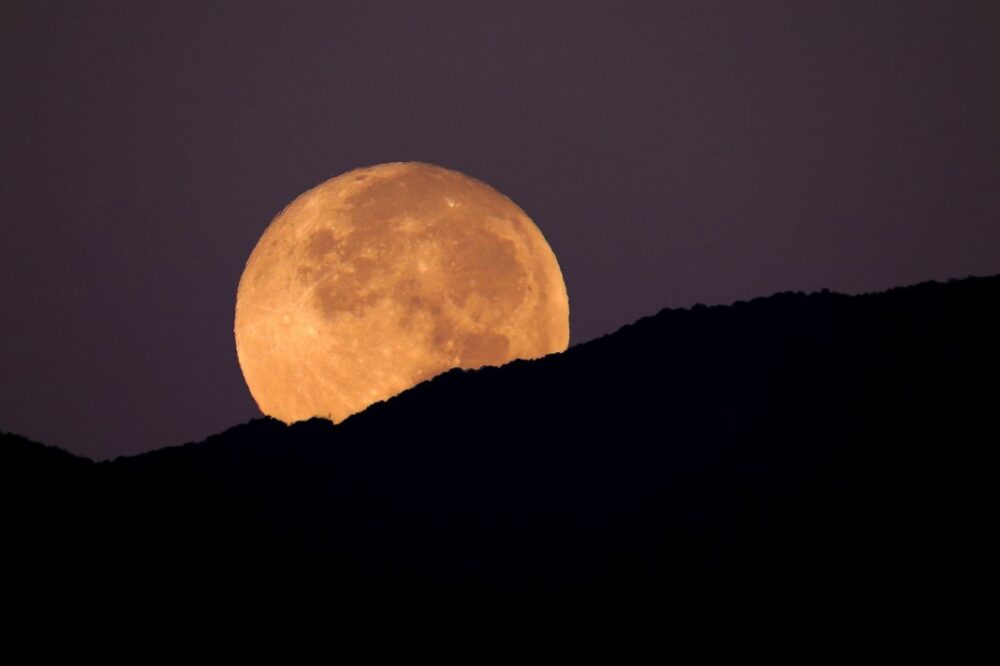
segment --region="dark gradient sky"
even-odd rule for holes
[[[0,428],[101,459],[201,438],[258,414],[237,366],[232,331],[235,291],[245,260],[271,217],[303,190],[352,167],[394,160],[425,160],[474,175],[511,197],[535,219],[560,259],[570,296],[572,341],[581,343],[666,306],[729,302],[784,290],[871,291],[925,280],[1000,273],[1000,3],[988,1],[684,2],[124,2],[56,3],[5,1],[0,18],[0,156],[2,160],[0,246]]]

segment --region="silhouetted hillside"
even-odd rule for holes
[[[867,611],[883,605],[917,614],[957,599],[992,569],[993,467],[1000,368],[1000,277],[931,283],[863,296],[787,293],[731,306],[667,310],[560,355],[472,372],[452,371],[335,426],[318,420],[290,426],[259,419],[197,443],[99,464],[87,464],[3,437],[0,458],[6,483],[3,502],[24,572],[74,562],[74,581],[96,576],[107,586],[141,585],[168,595],[193,588],[228,594],[314,595],[320,598],[497,599],[599,600],[677,610],[691,600],[795,598],[816,606],[864,598]]]

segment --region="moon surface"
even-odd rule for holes
[[[509,199],[482,182],[458,172],[425,163],[392,163],[357,169],[328,180],[299,196],[271,222],[250,256],[238,287],[234,331],[239,362],[250,391],[262,412],[287,423],[322,416],[336,422],[449,369],[501,365],[514,359],[530,359],[565,350],[569,340],[569,307],[565,285],[555,255],[532,220]]]

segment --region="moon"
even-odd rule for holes
[[[250,256],[238,286],[234,329],[238,360],[250,392],[263,413],[287,423],[321,416],[336,422],[454,367],[472,369],[565,351],[569,340],[569,308],[566,288],[556,257],[536,225],[515,203],[486,184],[461,173],[423,162],[382,164],[353,170],[324,182],[296,198],[268,226]]]

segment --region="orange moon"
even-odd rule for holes
[[[299,196],[270,223],[249,258],[238,287],[234,329],[239,363],[252,396],[263,413],[287,423],[321,416],[336,422],[449,369],[501,365],[514,359],[530,359],[565,350],[569,340],[569,307],[565,285],[556,257],[536,225],[514,202],[482,182],[455,171],[424,163],[392,163],[357,169],[328,180]]]

